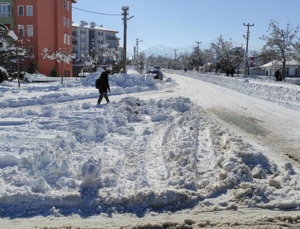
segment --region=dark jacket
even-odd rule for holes
[[[108,73],[106,72],[102,72],[100,78],[101,76],[101,86],[99,90],[99,93],[106,92],[106,94],[108,89],[110,92],[110,89],[108,77]]]

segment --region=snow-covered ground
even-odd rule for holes
[[[185,225],[196,228],[204,226],[225,228],[234,225],[238,227],[269,225],[274,228],[284,225],[300,225],[300,180],[300,171],[298,161],[300,157],[300,114],[300,87],[290,82],[284,83],[252,78],[236,78],[177,71],[165,73],[163,82],[130,71],[128,75],[121,74],[110,76],[111,91],[109,95],[112,102],[97,107],[96,102],[99,94],[94,86],[99,73],[93,74],[84,79],[68,79],[63,86],[60,82],[40,83],[23,83],[19,89],[16,82],[0,84],[0,207],[1,225],[7,228],[30,228],[46,226],[58,227],[69,226],[87,228],[133,228],[135,224],[140,228],[166,228]],[[89,217],[85,221],[80,217]]]

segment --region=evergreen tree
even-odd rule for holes
[[[50,75],[49,73],[50,77],[59,77],[59,75],[55,66],[53,66],[50,71]]]
[[[31,74],[35,74],[39,72],[38,71],[39,68],[35,62],[31,61],[28,66],[27,68],[27,72]]]

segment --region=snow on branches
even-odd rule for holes
[[[56,51],[55,52],[46,47],[44,47],[42,55],[44,60],[46,59],[55,60],[58,62],[56,63],[61,63],[61,84],[63,84],[63,67],[64,63],[66,64],[70,64],[75,57],[74,53],[73,55],[71,49],[66,49],[60,48]]]

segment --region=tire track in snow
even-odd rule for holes
[[[117,187],[124,189],[122,190],[133,189],[135,190],[140,188],[149,187],[149,185],[146,168],[145,163],[145,155],[148,151],[149,136],[145,136],[137,136],[133,139],[129,148],[126,152],[125,155],[123,164],[120,170]]]
[[[169,170],[168,185],[171,186],[182,189],[196,190],[196,176],[197,172],[196,163],[196,159],[195,157],[197,149],[195,146],[197,141],[197,129],[195,125],[195,120],[188,115],[189,114],[184,114],[184,116],[180,117],[174,121],[169,127],[164,136],[163,149],[164,156],[167,166]]]
[[[197,172],[198,170],[197,179],[197,188],[203,189],[211,182],[218,182],[219,178],[220,167],[218,165],[218,160],[222,153],[221,151],[223,143],[223,135],[222,137],[223,132],[219,130],[217,125],[204,119],[200,119],[198,126],[198,133],[197,156]]]
[[[146,167],[148,176],[149,184],[151,188],[161,188],[161,187],[165,188],[166,184],[165,180],[169,175],[169,170],[165,162],[165,158],[163,152],[162,147],[164,136],[166,129],[165,124],[159,124],[153,128],[153,133],[150,138],[149,143],[148,151],[145,156],[146,156]]]

